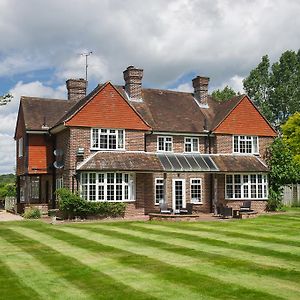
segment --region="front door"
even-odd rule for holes
[[[180,209],[186,206],[185,199],[185,179],[173,179],[172,185],[173,201],[173,209],[175,212],[179,212]]]

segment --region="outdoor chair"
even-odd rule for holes
[[[222,206],[218,209],[220,209],[220,214],[222,218],[232,217],[232,208],[230,207]]]
[[[163,214],[172,214],[173,211],[172,208],[168,208],[167,203],[160,203],[160,213]]]
[[[244,201],[242,205],[241,207],[240,205],[240,212],[250,212],[252,211],[251,206],[251,201]]]
[[[180,210],[180,214],[186,214],[191,215],[193,210],[193,204],[191,203],[187,203],[185,208],[181,208]]]

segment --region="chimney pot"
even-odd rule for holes
[[[142,101],[142,87],[143,69],[136,68],[132,65],[127,67],[127,68],[123,73],[124,78],[125,82],[125,90],[130,100],[135,101]]]
[[[208,91],[209,77],[197,76],[192,81],[192,82],[194,89],[194,96],[195,98],[199,103],[201,105],[204,107],[207,107],[208,105],[208,101],[207,103],[208,97]]]
[[[77,79],[69,79],[66,81],[66,85],[68,93],[68,100],[73,101],[77,101],[81,99],[86,96],[87,82],[85,79],[81,78]]]

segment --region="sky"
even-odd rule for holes
[[[0,94],[11,93],[14,97],[12,102],[5,106],[0,106],[0,174],[15,172],[15,143],[13,138],[20,96],[34,96],[66,99],[65,81],[70,78],[83,78],[85,74],[85,61],[81,53],[92,51],[89,60],[88,78],[90,91],[98,84],[109,80],[116,84],[123,84],[122,72],[130,65],[144,69],[143,87],[161,88],[192,92],[191,79],[198,75],[210,77],[210,91],[222,88],[228,85],[237,91],[243,92],[242,81],[260,61],[263,55],[268,54],[272,62],[277,61],[282,53],[287,50],[297,51],[300,47],[300,0],[294,0],[172,0],[63,0],[0,0]]]

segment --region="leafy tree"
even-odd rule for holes
[[[220,102],[228,100],[235,96],[239,94],[240,93],[236,93],[231,87],[227,86],[225,86],[223,90],[221,90],[219,89],[212,92],[212,97],[216,100]]]
[[[276,138],[269,148],[267,160],[268,165],[270,170],[269,177],[269,197],[268,208],[271,210],[275,210],[281,206],[281,203],[283,188],[284,185],[296,182],[300,179],[299,169],[299,165],[296,164],[293,158],[293,155],[287,144],[284,142],[283,138]]]
[[[300,166],[300,112],[296,112],[295,114],[289,117],[287,121],[282,127],[283,138],[285,142],[288,146],[292,153],[294,157],[295,162],[299,164]]]
[[[0,106],[5,105],[11,101],[13,97],[13,96],[9,94],[5,94],[7,95],[0,96]]]
[[[244,88],[248,95],[252,100],[257,107],[259,107],[264,116],[268,119],[270,119],[272,114],[270,107],[269,100],[270,78],[270,63],[268,55],[262,56],[262,60],[256,68],[251,71],[249,76],[243,81]]]
[[[282,54],[278,62],[276,62],[271,66],[267,55],[263,56],[262,60],[256,68],[251,71],[248,77],[243,80],[244,88],[249,96],[260,109],[265,116],[275,127],[279,128],[288,118],[292,114],[300,110],[300,49],[298,53],[291,51],[287,51]]]

